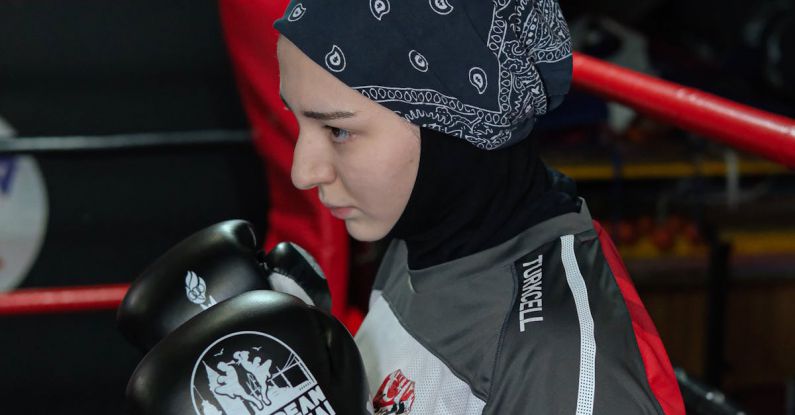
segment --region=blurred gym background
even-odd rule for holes
[[[129,282],[153,259],[192,232],[227,218],[249,219],[264,235],[269,204],[264,162],[253,146],[214,0],[183,1],[7,0],[0,2],[0,141],[7,143],[0,155],[0,290]],[[734,406],[750,414],[795,414],[795,174],[784,166],[739,152],[575,90],[562,107],[543,120],[536,133],[548,163],[575,178],[595,217],[609,229],[681,375],[724,393]],[[643,0],[561,1],[578,51],[778,114],[795,117],[795,4],[791,1]],[[113,311],[0,317],[0,389],[4,414],[120,414],[126,382],[141,356],[116,332]],[[381,245],[351,243],[349,305],[364,311]]]

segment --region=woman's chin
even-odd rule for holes
[[[347,219],[345,223],[348,234],[355,240],[363,242],[373,242],[382,239],[387,235],[389,228],[382,226],[378,226],[381,224],[362,223],[362,221],[354,219]]]

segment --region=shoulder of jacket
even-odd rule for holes
[[[518,257],[511,265],[515,287],[510,314],[506,319],[507,324],[512,324],[517,327],[505,327],[506,331],[517,330],[520,334],[530,330],[531,326],[544,321],[550,322],[550,317],[555,316],[554,323],[560,325],[577,324],[576,319],[558,318],[562,315],[570,314],[575,312],[571,288],[568,281],[572,273],[587,273],[591,266],[590,260],[595,255],[587,255],[587,251],[593,249],[598,236],[592,229],[575,235],[562,235],[543,244]],[[509,337],[515,339],[521,339],[522,337]]]

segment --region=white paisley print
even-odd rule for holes
[[[491,109],[465,104],[455,97],[443,94],[435,90],[373,85],[353,86],[361,94],[379,103],[394,101],[412,104],[414,108],[400,115],[413,122],[448,134],[461,137],[482,149],[496,149],[511,138],[512,127],[530,117],[544,115],[547,111],[547,96],[536,65],[540,63],[555,63],[571,56],[571,47],[567,25],[557,2],[553,0],[519,1],[495,0],[488,37],[487,46],[498,62],[499,72],[496,82],[498,102]],[[468,76],[470,82],[479,94],[483,94],[488,85],[486,75],[482,69],[476,67],[462,70],[462,76]],[[449,11],[453,6],[447,0],[429,0],[435,11]],[[428,71],[427,62],[424,58],[411,60],[416,69]],[[521,36],[509,36],[508,31]]]

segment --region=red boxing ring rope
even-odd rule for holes
[[[129,287],[129,283],[105,285],[73,287],[24,289],[6,293],[0,293],[0,315],[42,314],[47,313],[62,313],[82,311],[89,311],[112,310],[118,307]]]
[[[754,153],[781,163],[795,169],[795,120],[763,111],[710,94],[620,67],[576,52],[574,59],[574,83],[576,87],[604,98],[616,101],[689,131],[720,141],[732,147]],[[0,293],[0,315],[34,314],[108,310],[118,308],[129,286],[124,284],[98,286],[27,289],[6,293]]]
[[[573,66],[575,86],[598,96],[621,103],[684,129],[724,143],[732,147],[753,153],[783,164],[790,168],[795,168],[795,120],[760,110],[707,93],[630,70],[575,52]]]

